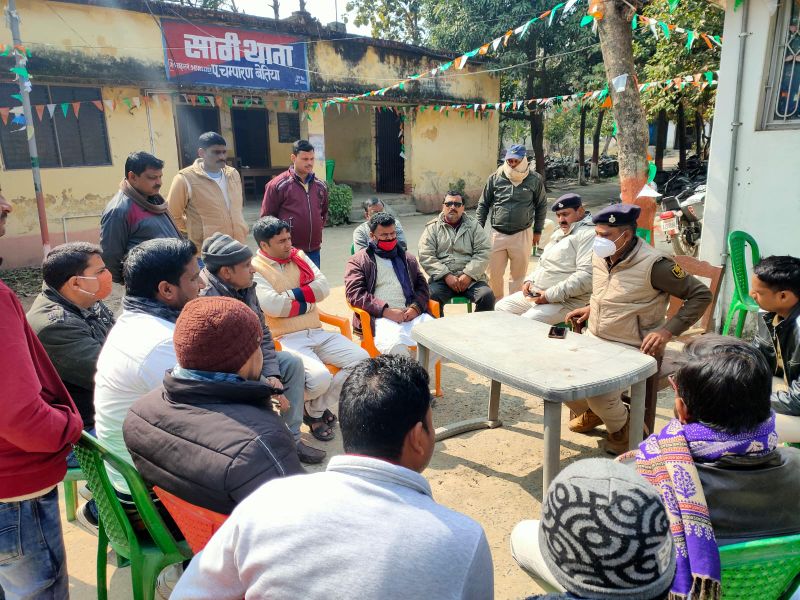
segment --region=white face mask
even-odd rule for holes
[[[624,233],[614,240],[613,241],[602,237],[595,237],[593,245],[594,253],[601,258],[608,258],[617,252],[616,242],[623,237]]]

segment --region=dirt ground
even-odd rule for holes
[[[538,591],[538,587],[516,564],[510,555],[509,538],[514,525],[522,519],[539,518],[542,493],[541,473],[543,445],[542,400],[504,386],[501,397],[500,414],[503,424],[502,428],[473,432],[438,443],[431,463],[425,474],[432,486],[434,497],[440,503],[476,519],[486,532],[494,559],[495,597],[502,600],[523,598]],[[486,414],[489,391],[488,380],[452,363],[444,363],[442,371],[444,396],[436,401],[433,420],[439,425]],[[71,597],[76,600],[95,598],[95,561],[98,541],[74,523],[69,523],[63,518],[70,579]],[[352,226],[326,229],[322,253],[322,269],[333,286],[331,295],[320,307],[327,312],[344,316],[348,314],[341,282],[350,247]],[[562,413],[562,467],[574,460],[604,455],[597,447],[604,434],[602,429],[591,435],[573,434],[567,430],[568,413],[565,409]],[[109,598],[121,600],[131,598],[129,568],[117,569],[112,556],[108,562]],[[608,182],[578,189],[590,207],[604,206],[619,193],[616,183]],[[401,219],[412,251],[416,253],[417,240],[430,216],[418,215]],[[670,395],[662,391],[659,401],[657,427],[663,425],[671,415],[672,407]],[[306,436],[310,443],[328,450],[328,457],[342,452],[340,437],[326,444]],[[553,200],[568,188],[577,189],[576,185],[562,185],[547,195]],[[532,361],[536,361],[536,349],[527,346],[509,350],[528,352]],[[120,290],[117,285],[109,306],[118,309]],[[448,307],[449,314],[465,310],[465,306]],[[21,298],[27,309],[34,296]]]

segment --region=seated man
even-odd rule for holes
[[[112,288],[111,274],[103,263],[101,247],[85,242],[72,242],[54,248],[45,258],[42,264],[43,287],[27,314],[27,320],[37,335],[79,411],[86,431],[94,432],[94,380],[97,362],[101,349],[115,320],[111,311],[102,301],[110,295]],[[78,467],[76,460],[71,466]]]
[[[603,209],[594,216],[595,230],[593,265],[593,287],[589,306],[571,312],[566,317],[579,326],[589,320],[589,334],[605,340],[632,346],[651,356],[661,357],[668,341],[682,333],[700,319],[712,297],[710,290],[696,278],[687,274],[678,264],[636,236],[636,222],[641,208],[631,204],[616,204]],[[582,400],[564,403],[579,416],[570,421],[569,427],[573,432],[585,433],[604,423],[609,434],[603,448],[610,454],[620,454],[628,449],[629,412],[621,399],[621,390]],[[666,313],[671,295],[686,301],[676,315],[667,321]]]
[[[346,299],[350,305],[370,313],[376,349],[383,354],[411,355],[408,346],[417,345],[410,335],[411,330],[416,324],[434,318],[426,312],[429,299],[429,289],[418,263],[414,256],[398,248],[394,217],[386,213],[377,213],[369,220],[370,242],[368,246],[351,257],[347,264],[344,277]],[[361,332],[360,320],[354,314],[353,327],[357,333]]]
[[[239,300],[225,297],[197,298],[186,305],[176,323],[173,338],[178,364],[163,378],[163,385],[136,401],[129,410],[123,426],[124,439],[136,467],[147,483],[158,486],[188,502],[222,514],[230,514],[236,505],[262,484],[273,478],[303,473],[291,435],[266,398],[276,391],[261,381],[263,362],[261,347],[263,322]]]
[[[248,247],[225,234],[217,232],[204,241],[201,256],[205,266],[200,274],[206,285],[200,296],[235,298],[243,302],[256,313],[262,329],[261,349],[263,357],[262,376],[269,387],[285,392],[272,399],[279,402],[287,425],[295,440],[299,460],[309,464],[316,464],[323,460],[326,453],[302,442],[300,436],[300,426],[302,422],[304,402],[305,376],[303,362],[299,357],[288,352],[276,352],[270,331],[266,324],[264,315],[258,301],[254,279],[255,270],[252,266],[253,253]]]
[[[465,215],[464,200],[458,192],[449,191],[444,199],[441,213],[427,223],[419,242],[419,260],[429,277],[430,296],[441,304],[445,304],[455,296],[465,297],[475,304],[477,311],[488,311],[494,308],[495,299],[491,289],[487,283],[486,269],[488,265],[491,248],[491,243],[485,231],[472,216]]]
[[[365,222],[357,226],[353,233],[353,245],[354,253],[367,247],[370,238],[369,221],[372,215],[382,212],[388,212],[380,199],[376,197],[372,197],[362,203],[364,211]],[[403,250],[407,250],[407,244],[403,228],[399,220],[395,218],[398,243]]]
[[[428,481],[421,475],[432,457],[435,442],[427,374],[418,364],[398,356],[381,356],[358,363],[342,389],[339,417],[345,455],[332,457],[325,472],[273,480],[248,496],[189,566],[172,594],[172,599],[295,598],[319,600],[335,597],[393,600],[430,598],[439,600],[460,599],[490,600],[494,597],[492,559],[486,538],[478,522],[434,502]]]
[[[143,242],[132,249],[125,260],[123,270],[126,292],[122,302],[123,312],[110,332],[98,359],[95,381],[95,420],[97,437],[113,451],[133,464],[123,438],[123,422],[131,406],[137,399],[160,386],[167,370],[173,368],[177,362],[172,340],[176,321],[184,305],[196,297],[205,284],[201,278],[194,244],[186,239],[160,238]],[[113,468],[106,466],[112,484],[123,500],[130,492],[123,477]]]
[[[757,321],[757,333],[754,343],[767,360],[773,374],[782,378],[773,383],[772,409],[776,412],[776,427],[781,441],[795,443],[800,442],[800,259],[789,256],[772,256],[763,259],[754,267],[751,288],[751,295],[765,312],[759,314]]]
[[[570,311],[586,306],[590,298],[592,287],[592,250],[595,234],[592,218],[583,207],[581,197],[576,194],[565,194],[558,199],[552,207],[560,229],[552,234],[539,259],[536,269],[525,279],[522,290],[500,300],[495,307],[497,311],[509,312],[552,325],[562,322]]]
[[[516,525],[511,535],[511,550],[513,558],[541,587],[570,592],[527,598],[635,598],[643,600],[660,600],[666,597],[675,573],[675,551],[667,514],[658,492],[630,468],[606,459],[592,458],[572,463],[556,476],[548,489],[542,505],[541,520],[522,521]]]
[[[354,365],[369,356],[364,350],[341,334],[323,330],[317,306],[331,291],[325,277],[303,251],[293,248],[289,224],[275,217],[266,216],[258,220],[253,227],[253,235],[260,248],[252,261],[257,284],[256,293],[270,330],[275,339],[280,341],[283,349],[300,357],[305,367],[305,409],[303,420],[310,427],[312,435],[320,441],[331,441],[335,436],[333,427],[336,417],[331,409],[337,405],[341,387]],[[325,364],[334,365],[340,369],[335,375],[331,375]]]
[[[771,372],[762,355],[747,342],[735,338],[707,335],[695,339],[686,346],[681,367],[671,379],[675,395],[675,420],[619,460],[635,464],[636,469],[660,492],[667,508],[678,555],[676,577],[671,591],[678,597],[688,597],[690,589],[719,590],[720,572],[718,546],[746,541],[800,533],[800,513],[795,500],[800,494],[800,449],[778,447],[774,413],[770,410]]]

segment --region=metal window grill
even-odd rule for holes
[[[785,8],[785,27],[782,32],[782,37],[778,50],[778,63],[775,70],[775,81],[773,102],[774,110],[772,117],[773,123],[782,123],[797,122],[800,118],[800,0],[790,0]]]

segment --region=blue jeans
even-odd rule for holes
[[[43,496],[20,502],[0,502],[0,589],[9,600],[44,599],[60,600],[69,598],[68,580],[59,509],[57,487]]]
[[[71,450],[66,459],[67,464],[67,468],[71,469],[74,468],[79,468],[80,465],[72,450]],[[84,430],[91,436],[96,437],[96,431],[94,427],[93,428]],[[2,600],[1,596],[0,600]]]
[[[321,250],[314,251],[310,251],[304,252],[308,257],[317,267],[319,270],[321,267],[321,253],[320,255]]]
[[[279,351],[277,355],[281,378],[284,388],[284,394],[290,405],[289,411],[283,414],[283,419],[293,436],[295,442],[300,441],[300,428],[302,421],[305,402],[305,372],[302,360],[289,352]]]

